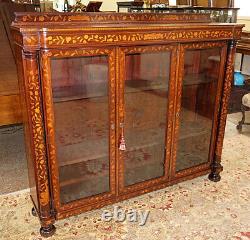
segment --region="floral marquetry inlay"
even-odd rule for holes
[[[50,22],[88,22],[86,23],[93,22],[108,22],[112,21],[125,22],[131,21],[130,22],[138,21],[147,22],[145,21],[158,22],[171,22],[175,21],[180,22],[184,22],[188,21],[193,22],[209,22],[211,21],[208,14],[172,14],[142,13],[137,14],[133,13],[108,13],[102,12],[104,13],[94,14],[90,13],[80,14],[38,14],[34,15],[34,14],[30,15],[17,13],[15,21],[27,23],[34,22],[39,23],[39,22],[43,23]]]
[[[34,148],[34,157],[36,165],[36,169],[38,176],[39,187],[38,187],[40,203],[43,207],[49,205],[49,190],[48,181],[47,164],[46,151],[44,131],[43,122],[43,115],[41,107],[41,102],[39,78],[38,70],[35,53],[27,56],[26,63],[26,69],[27,99],[29,103],[30,113],[30,120],[32,124],[32,137]]]
[[[166,32],[144,33],[128,33],[106,34],[101,33],[95,34],[84,34],[79,36],[77,35],[51,35],[46,37],[44,41],[49,45],[67,45],[77,44],[100,43],[116,43],[131,42],[150,41],[154,41],[156,42],[168,40],[167,41],[185,40],[192,39],[201,40],[220,39],[233,38],[233,32],[229,30],[227,31],[186,31]],[[163,28],[160,29],[163,30]]]
[[[234,70],[235,48],[236,42],[232,40],[229,50],[229,55],[227,61],[228,61],[226,69],[225,77],[223,94],[221,102],[220,117],[218,134],[218,138],[216,148],[216,155],[221,157],[223,145],[223,141],[225,132],[226,121],[227,117],[228,107],[229,98],[231,90],[233,74]]]

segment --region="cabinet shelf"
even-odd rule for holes
[[[105,88],[106,84],[104,83],[93,83],[89,89],[90,90],[88,90],[81,85],[54,88],[53,91],[53,97],[54,103],[57,103],[77,100],[86,99],[102,98],[107,97],[107,89]],[[164,79],[158,78],[154,81],[145,80],[141,79],[127,80],[125,82],[126,89],[126,93],[135,93],[140,91],[155,90],[168,90],[168,85],[166,84],[162,84],[163,80]],[[165,80],[164,78],[165,82],[167,82],[166,78]],[[89,83],[88,86],[90,85]]]
[[[105,89],[106,83],[93,83],[90,89],[95,89],[94,93],[83,88],[81,85],[77,86],[72,86],[57,88],[53,90],[54,99],[54,103],[64,102],[77,100],[86,99],[102,98],[107,97],[107,89]],[[163,78],[157,78],[153,81],[142,79],[125,80],[126,94],[131,93],[135,93],[141,91],[146,91],[163,90],[168,91],[168,84],[163,82],[167,82],[167,79]],[[206,74],[189,74],[185,76],[184,85],[195,85],[212,83],[211,77],[206,77]]]
[[[104,138],[100,136],[93,136],[86,140],[77,143],[64,145],[59,143],[61,151],[57,154],[59,157],[59,166],[69,165],[87,161],[100,158],[108,157],[108,137]],[[132,139],[129,143],[129,148],[131,151],[135,150],[159,143],[160,139],[162,139],[164,133],[164,129],[158,126],[156,126],[150,129],[146,127],[140,126],[134,128],[125,126],[125,138]],[[205,117],[199,116],[199,121],[194,123],[191,121],[189,122],[185,121],[185,127],[182,127],[179,136],[179,140],[185,139],[191,137],[197,137],[209,133],[209,129],[207,129],[207,124],[210,120]],[[107,136],[108,129],[102,128],[102,132]],[[86,126],[79,126],[75,128],[86,128]],[[186,109],[185,112],[189,112],[193,116],[192,112]],[[58,126],[58,130],[63,127]],[[137,136],[141,136],[139,140]]]
[[[77,185],[84,182],[92,182],[93,180],[96,182],[98,178],[105,178],[109,176],[109,171],[105,171],[107,172],[98,173],[97,175],[91,175],[86,174],[80,177],[74,178],[70,177],[70,179],[60,181],[60,188],[62,189],[69,186]],[[133,165],[128,167],[127,170],[131,170],[132,169],[136,172],[140,171],[144,166],[150,167],[152,166],[156,167],[156,165],[161,166],[163,166],[163,163],[159,163],[158,161],[157,165],[155,162],[146,162],[148,163]]]
[[[66,166],[97,159],[108,157],[108,153],[104,154],[105,150],[107,152],[106,148],[107,144],[107,139],[101,138],[103,139],[99,139],[89,140],[87,141],[65,146],[63,148],[64,150],[59,153],[60,158],[58,159],[60,167]],[[130,144],[130,151],[133,151],[151,146],[158,145],[157,140],[161,137],[157,129],[152,129],[149,131],[147,131],[147,136],[145,133],[141,139],[135,138],[132,137],[131,134],[135,136],[140,132],[140,136],[142,130],[134,130],[127,133],[127,135],[130,139],[134,139]],[[79,154],[79,149],[81,149],[81,156],[73,156]],[[84,152],[84,157],[83,155]]]
[[[107,177],[109,173],[108,168],[98,171],[100,172],[94,173],[89,173],[88,168],[87,170],[85,165],[84,168],[85,169],[81,172],[81,176],[77,176],[73,178],[72,177],[69,172],[69,176],[68,178],[64,175],[64,179],[61,179],[60,184],[61,187],[64,187],[70,185],[78,184],[79,182],[90,181],[96,179],[96,178]],[[156,158],[150,158],[146,160],[148,161],[142,161],[130,158],[129,161],[130,162],[127,166],[127,170],[129,169],[133,169],[136,171],[140,169],[144,166],[149,166],[158,165],[159,163]],[[153,143],[151,144],[145,145],[135,148],[128,149],[125,153],[129,154],[133,153],[136,155],[140,154],[139,150],[144,150],[144,153],[150,153],[146,151],[153,147],[158,147],[162,148],[162,144]],[[77,175],[77,169],[82,168],[84,167],[80,167],[80,165],[85,163],[81,161],[81,162],[75,165],[75,175]],[[101,158],[100,159],[94,159],[87,161],[89,162],[93,160],[97,161],[99,160],[101,167],[103,164]],[[64,174],[68,172],[64,169]],[[66,166],[67,169],[67,164],[62,167],[66,168],[64,167]],[[154,153],[155,155],[155,150]],[[163,158],[162,161],[163,163]]]
[[[61,181],[60,182],[60,187],[62,188],[66,186],[77,184],[80,182],[89,181],[90,181],[94,180],[99,177],[107,177],[109,174],[109,172],[102,172],[104,173],[100,173],[97,175],[93,175],[87,174],[83,175],[80,177],[72,178],[72,177],[71,175],[70,179],[65,180]]]
[[[130,93],[134,92],[152,90],[168,90],[168,83],[167,85],[168,79],[166,78],[156,78],[156,80],[150,80],[140,79],[126,80],[125,83],[126,93]],[[166,82],[165,84],[163,83]]]
[[[179,140],[184,140],[190,138],[198,137],[206,134],[210,134],[210,133],[209,129],[207,129],[205,124],[203,125],[196,124],[192,126],[187,124],[185,127],[186,128],[181,128],[180,131],[179,136]]]
[[[193,85],[207,84],[212,83],[217,80],[216,79],[213,75],[212,77],[212,75],[208,77],[207,74],[208,73],[201,73],[199,74],[189,74],[185,75],[183,82],[183,84],[184,86]]]

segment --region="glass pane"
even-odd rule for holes
[[[147,180],[156,178],[164,175],[165,151],[166,125],[169,72],[170,60],[170,52],[161,52],[157,53],[150,53],[132,54],[126,55],[126,68],[125,91],[125,137],[127,148],[124,154],[125,176],[125,186],[130,185]]]
[[[55,121],[55,133],[57,156],[59,168],[60,195],[62,203],[67,203],[71,201],[109,191],[109,124],[108,69],[108,56],[91,56],[88,57],[60,58],[62,59],[55,58],[51,60],[52,82],[54,107]]]
[[[177,150],[176,171],[178,171],[202,164],[208,162],[213,119],[214,115],[214,108],[219,74],[220,60],[220,54],[221,52],[219,48],[214,49],[192,50],[187,50],[185,54],[185,69],[182,93],[180,123],[180,129]]]

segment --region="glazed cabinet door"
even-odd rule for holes
[[[227,50],[227,42],[210,42],[206,43],[184,44],[180,46],[180,67],[178,84],[176,110],[175,129],[175,135],[173,147],[173,162],[171,165],[171,175],[173,179],[184,177],[189,175],[193,175],[208,171],[213,155],[216,140],[217,122],[217,118],[219,110],[219,105],[222,89],[224,73],[225,61]]]
[[[169,175],[168,172],[169,166],[173,107],[176,71],[176,57],[177,52],[175,46],[157,45],[159,46],[147,46],[125,47],[120,50],[119,55],[120,76],[119,81],[119,106],[118,110],[119,114],[118,121],[118,153],[119,161],[118,165],[119,173],[119,194],[125,194],[131,192],[152,190],[153,186],[158,186],[162,183],[166,183]]]
[[[86,208],[101,201],[107,200],[115,196],[115,86],[115,50],[111,48],[95,48],[91,49],[83,49],[62,51],[57,50],[53,50],[41,53],[41,65],[46,67],[41,69],[43,90],[45,118],[47,135],[48,153],[51,174],[52,190],[55,206],[59,219],[62,212],[75,208]]]

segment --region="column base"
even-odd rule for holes
[[[221,176],[219,174],[211,173],[210,173],[208,177],[209,180],[215,182],[219,182],[221,180]]]
[[[45,227],[41,227],[40,229],[40,232],[41,236],[46,238],[50,237],[55,233],[56,229],[54,225],[52,224]]]

